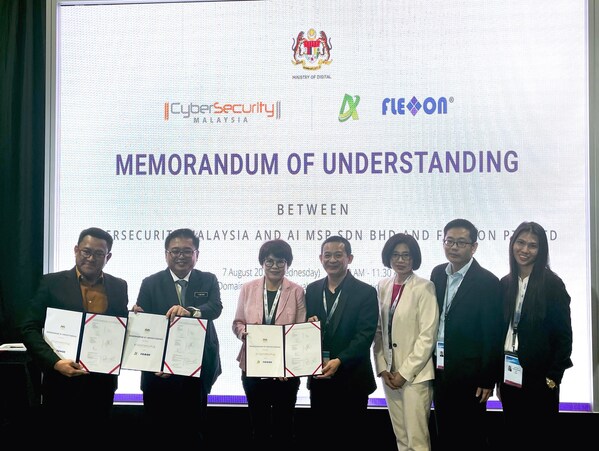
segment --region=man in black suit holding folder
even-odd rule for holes
[[[178,447],[182,442],[195,447],[206,444],[204,439],[207,411],[208,395],[221,372],[218,337],[213,321],[219,317],[223,309],[218,281],[215,274],[194,269],[198,255],[199,239],[192,229],[184,228],[172,231],[165,240],[165,257],[168,268],[143,279],[133,311],[166,315],[172,321],[177,316],[197,317],[206,320],[207,326],[200,377],[172,375],[161,372],[157,373],[143,371],[141,377],[141,388],[143,392],[144,409],[149,421],[150,432],[149,437],[153,446],[172,444],[174,439]]]
[[[328,362],[323,361],[323,374],[308,379],[313,420],[309,436],[311,442],[321,447],[331,438],[335,448],[348,449],[355,446],[356,432],[365,428],[369,394],[376,390],[376,382],[371,361],[371,349],[378,322],[378,302],[375,287],[355,278],[347,268],[353,259],[351,244],[342,236],[329,236],[321,246],[320,261],[327,274],[326,278],[310,283],[306,289],[306,302],[308,321],[320,320],[322,329],[322,351],[330,354]]]
[[[77,440],[89,440],[93,431],[101,431],[101,437],[94,436],[93,440],[106,439],[104,430],[110,417],[118,376],[101,373],[89,373],[78,363],[70,359],[61,359],[44,339],[42,330],[44,326],[48,307],[72,311],[96,313],[124,317],[128,316],[128,305],[127,282],[103,272],[103,268],[110,259],[113,239],[106,231],[93,227],[82,231],[74,248],[75,265],[72,269],[44,275],[37,291],[30,303],[27,313],[20,327],[23,342],[33,361],[42,372],[42,381],[41,385],[43,424],[49,434]]]

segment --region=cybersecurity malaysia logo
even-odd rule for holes
[[[332,47],[330,39],[326,35],[324,31],[320,31],[319,36],[314,29],[310,29],[306,36],[303,31],[299,32],[297,39],[293,39],[293,43],[292,47],[293,53],[293,65],[301,65],[305,70],[319,70],[323,64],[328,65],[332,63],[331,56],[331,51]]]

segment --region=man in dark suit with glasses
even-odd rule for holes
[[[221,373],[221,366],[217,333],[213,321],[219,317],[223,309],[217,277],[212,273],[194,269],[198,255],[199,239],[192,229],[185,228],[172,231],[165,240],[165,257],[167,268],[143,279],[133,311],[167,315],[172,322],[178,315],[206,319],[206,333],[200,377],[183,376],[164,373],[142,372],[141,383],[145,412],[149,421],[150,433],[147,437],[152,445],[186,444],[195,447],[205,444],[205,432],[208,398],[211,388]]]
[[[445,226],[443,245],[448,262],[438,265],[432,270],[431,279],[435,286],[440,315],[440,322],[434,355],[435,375],[433,396],[434,416],[437,432],[436,442],[441,450],[485,451],[489,445],[486,435],[486,404],[493,391],[502,363],[502,312],[498,278],[479,264],[473,256],[478,246],[477,240],[478,230],[470,221],[463,219],[454,219]]]
[[[112,410],[114,394],[117,387],[117,375],[87,372],[83,366],[71,359],[61,358],[44,339],[43,330],[48,307],[64,310],[128,317],[128,303],[127,284],[124,280],[105,273],[103,269],[110,259],[113,240],[110,234],[101,229],[93,227],[82,231],[74,248],[75,265],[72,269],[44,275],[37,291],[30,303],[27,313],[21,325],[22,339],[33,361],[43,373],[41,386],[43,423],[48,429],[45,433],[69,438],[75,443],[83,443],[92,436],[98,440],[108,439],[104,434]],[[91,431],[100,431],[99,436]]]

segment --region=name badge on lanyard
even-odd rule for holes
[[[519,362],[517,355],[513,353],[506,353],[504,357],[504,382],[505,384],[520,388],[522,387],[523,369]]]
[[[436,348],[436,357],[437,355],[436,364],[436,368],[439,369],[444,369],[444,342],[442,341],[437,341]]]

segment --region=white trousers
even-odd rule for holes
[[[429,427],[429,421],[433,396],[433,389],[432,380],[412,384],[406,382],[402,388],[394,390],[384,385],[385,396],[393,429],[396,439],[398,451],[431,451]]]

